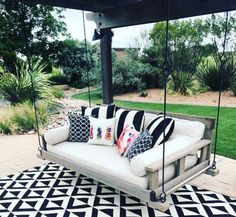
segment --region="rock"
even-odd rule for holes
[[[36,132],[33,130],[26,133],[29,135],[32,135]]]

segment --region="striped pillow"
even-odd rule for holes
[[[174,130],[175,123],[174,119],[170,118],[171,117],[166,117],[164,121],[164,115],[159,115],[149,123],[146,128],[149,132],[151,136],[153,136],[152,146],[158,145],[169,139]],[[164,135],[164,130],[165,132],[165,138]]]
[[[112,118],[114,117],[115,107],[115,105],[109,105],[107,106],[99,106],[94,108],[84,107],[86,106],[81,106],[82,117],[83,116],[91,116],[95,118],[107,119]]]
[[[122,109],[120,109],[116,111],[116,119],[115,136],[115,140],[117,140],[120,136],[124,128],[128,125],[133,125],[136,131],[142,131],[143,127],[144,119],[144,112],[143,110],[139,111],[132,110],[130,111]]]

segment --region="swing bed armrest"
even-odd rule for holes
[[[47,145],[55,145],[59,143],[63,142],[67,140],[69,136],[69,130],[70,126],[69,124],[67,125],[53,129],[49,130],[44,133],[43,137]]]
[[[211,140],[209,140],[203,139],[199,141],[190,146],[186,147],[183,147],[177,151],[173,153],[172,154],[170,150],[169,153],[166,153],[165,161],[165,165],[168,165],[190,154],[195,153],[199,150],[209,146],[211,144]],[[145,170],[149,172],[154,172],[159,170],[162,169],[162,157],[160,158],[158,158],[153,162],[145,167]],[[205,157],[207,157],[206,155]],[[167,150],[168,152],[168,149]]]
[[[176,138],[171,141],[166,142],[165,151],[165,164],[166,166],[190,154],[197,153],[198,150],[204,148],[204,151],[201,151],[201,156],[202,160],[208,158],[209,147],[211,143],[211,140],[207,140],[203,139],[202,140],[196,139],[190,144],[189,138],[185,137],[178,137],[180,138]],[[147,151],[141,154],[136,156],[130,161],[130,165],[133,172],[138,176],[143,176],[147,174],[148,173],[157,171],[161,169],[162,169],[163,144],[162,144]],[[203,157],[202,153],[204,153]]]

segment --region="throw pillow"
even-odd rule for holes
[[[114,117],[115,107],[115,105],[109,105],[107,106],[100,106],[93,108],[86,107],[82,106],[81,107],[82,116],[91,116],[97,118],[101,118],[105,119],[112,118]]]
[[[125,126],[129,125],[133,125],[136,131],[142,131],[144,120],[144,112],[143,110],[139,111],[131,110],[132,111],[121,109],[120,109],[116,111],[116,121],[115,136],[115,140],[117,140],[120,136]]]
[[[69,114],[68,118],[69,118],[70,125],[68,141],[73,142],[87,142],[89,138],[89,134],[90,124],[89,118],[86,116],[82,116],[75,114]]]
[[[112,146],[114,143],[114,131],[116,119],[115,118],[105,119],[101,119],[90,117],[89,116],[90,124],[90,128],[89,139],[88,143],[92,144],[96,144]]]
[[[123,155],[131,142],[139,135],[139,132],[134,129],[134,126],[127,125],[122,132],[118,140],[117,141],[117,145],[118,151],[119,151],[121,155]]]
[[[153,137],[153,146],[156,145],[158,145],[169,139],[174,130],[175,123],[174,119],[170,118],[171,117],[166,117],[164,121],[164,115],[158,115],[158,117],[154,119],[148,124],[146,128]],[[165,132],[165,137],[164,134],[164,130]]]
[[[126,157],[130,160],[137,155],[142,153],[152,148],[152,143],[153,135],[152,137],[146,129],[144,132],[140,133],[140,135],[135,139],[127,150],[124,155],[124,157]]]

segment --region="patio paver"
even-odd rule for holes
[[[16,135],[12,136],[0,136],[0,177],[12,174],[37,166],[39,166],[47,162],[37,158],[38,142],[36,135]],[[190,182],[189,184],[204,188],[212,191],[231,196],[236,198],[236,161],[222,156],[217,156],[217,166],[220,170],[220,174],[215,177],[203,174],[198,177]]]

